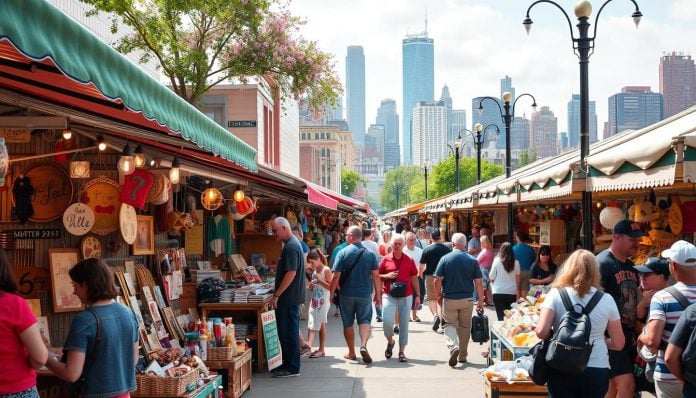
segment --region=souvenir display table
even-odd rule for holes
[[[531,347],[527,346],[517,346],[506,337],[506,333],[501,330],[502,322],[498,321],[493,323],[490,328],[490,342],[489,365],[493,359],[502,360],[515,360],[520,357],[527,355]],[[511,354],[511,357],[505,355],[504,350],[508,350]]]
[[[263,372],[265,360],[265,344],[263,336],[263,328],[261,314],[268,310],[268,305],[273,297],[269,297],[262,302],[258,303],[199,303],[202,318],[206,319],[210,319],[210,313],[217,312],[222,314],[249,313],[255,313],[257,324],[257,353],[257,372]]]

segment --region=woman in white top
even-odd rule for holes
[[[590,342],[593,346],[586,371],[579,375],[566,374],[549,368],[548,383],[549,396],[553,398],[564,397],[604,397],[608,389],[609,377],[609,362],[608,349],[619,350],[623,348],[625,340],[620,321],[620,316],[616,305],[610,294],[604,294],[589,315],[591,325]],[[536,334],[541,339],[546,339],[550,336],[552,327],[558,328],[561,318],[566,311],[558,289],[565,289],[570,297],[572,303],[586,306],[600,286],[599,267],[594,255],[585,249],[573,252],[558,272],[542,305],[540,317],[536,327]],[[609,337],[605,337],[606,330]]]
[[[490,282],[492,285],[492,297],[498,320],[501,321],[504,319],[504,311],[511,308],[511,305],[519,298],[517,294],[520,281],[520,267],[519,263],[515,258],[512,246],[509,242],[505,242],[501,246],[498,256],[495,257],[489,275]]]
[[[312,270],[312,277],[309,289],[311,292],[311,297],[308,321],[308,335],[307,344],[312,347],[314,338],[317,331],[319,331],[319,349],[310,353],[309,358],[325,357],[326,328],[328,312],[331,304],[329,295],[332,278],[332,274],[331,270],[327,265],[326,259],[319,250],[313,250],[307,254],[307,261]]]

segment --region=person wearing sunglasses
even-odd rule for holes
[[[531,266],[529,282],[532,287],[530,287],[530,291],[541,290],[546,293],[548,289],[548,285],[554,281],[557,267],[552,258],[551,248],[547,245],[544,245],[540,247],[536,260]]]

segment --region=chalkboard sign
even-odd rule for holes
[[[266,355],[269,370],[276,368],[282,364],[282,352],[278,335],[275,311],[272,310],[261,314]]]

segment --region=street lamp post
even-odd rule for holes
[[[459,168],[460,150],[462,145],[462,141],[461,132],[464,130],[460,130],[457,135],[457,139],[454,143],[454,146],[447,144],[449,148],[453,153],[455,158],[455,180],[456,192],[460,192],[460,177]]]
[[[477,185],[481,183],[481,154],[483,145],[485,141],[487,131],[490,127],[494,127],[496,131],[496,135],[500,133],[498,126],[494,124],[490,124],[484,127],[481,123],[476,123],[475,128],[476,132],[475,133],[467,129],[463,130],[471,135],[476,150],[477,156]]]
[[[505,174],[508,179],[511,175],[511,127],[515,112],[515,105],[520,98],[527,96],[533,100],[532,107],[535,111],[537,105],[534,96],[528,93],[521,94],[513,101],[511,92],[503,92],[503,108],[501,108],[497,99],[489,96],[482,97],[479,103],[478,111],[479,115],[483,115],[483,102],[486,100],[492,101],[498,108],[505,126],[505,137],[506,141],[505,152]],[[508,241],[513,243],[513,227],[514,219],[512,203],[508,203],[507,207],[508,215]]]
[[[575,37],[570,18],[563,8],[555,2],[550,0],[538,0],[531,4],[528,9],[523,24],[528,35],[533,22],[529,15],[532,8],[539,3],[548,3],[554,5],[563,13],[569,26],[574,52],[579,57],[580,76],[580,164],[587,179],[589,168],[584,162],[589,153],[589,60],[594,48],[594,41],[596,36],[598,19],[605,6],[613,0],[608,0],[603,3],[595,17],[593,35],[589,37],[589,20],[592,10],[590,2],[586,0],[579,1],[575,6],[574,12],[578,20],[578,37]],[[593,251],[592,228],[592,193],[585,190],[582,194],[583,229],[583,247],[588,250]],[[631,14],[637,29],[642,15],[636,0],[629,0],[635,5],[635,11]]]
[[[428,198],[428,179],[429,163],[427,160],[422,166],[422,170],[424,175],[425,185],[425,200],[429,199]]]

